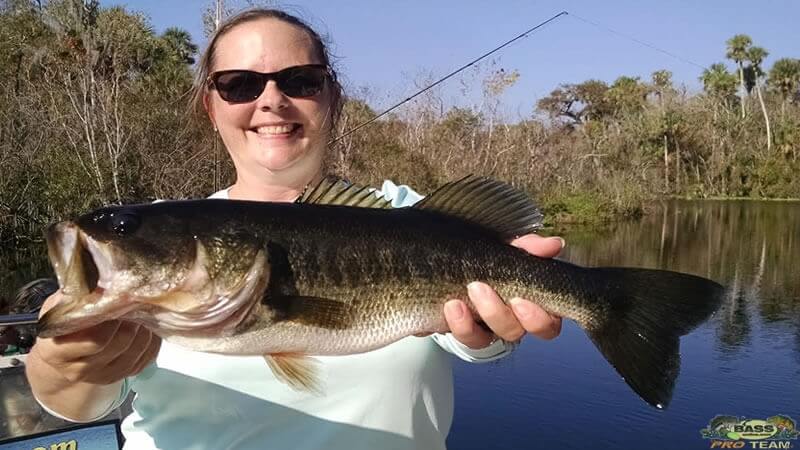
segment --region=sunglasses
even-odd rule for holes
[[[293,66],[276,72],[264,73],[246,70],[225,70],[212,73],[208,78],[209,88],[216,89],[223,100],[234,103],[250,102],[256,100],[263,92],[269,80],[274,80],[279,90],[289,97],[298,98],[311,97],[321,92],[330,73],[327,66],[318,64],[309,64],[307,65]]]

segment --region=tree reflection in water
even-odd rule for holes
[[[713,279],[727,286],[729,291],[726,303],[711,321],[715,327],[719,350],[724,354],[735,352],[748,345],[757,326],[761,328],[759,332],[784,339],[794,335],[795,353],[800,360],[800,271],[797,266],[797,259],[800,254],[800,202],[724,201],[690,201],[676,200],[663,203],[659,212],[647,216],[640,221],[612,224],[599,230],[583,228],[568,228],[554,231],[565,236],[568,244],[562,257],[576,263],[597,266],[609,265],[660,268],[692,273]]]

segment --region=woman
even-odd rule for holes
[[[378,350],[358,355],[320,358],[326,391],[322,396],[297,392],[277,381],[260,357],[238,357],[192,352],[164,342],[139,325],[112,321],[60,338],[39,340],[30,354],[27,371],[34,394],[43,406],[53,413],[78,422],[98,419],[118,405],[131,389],[137,392],[133,413],[123,424],[128,449],[370,448],[443,448],[453,415],[451,359],[444,350],[470,361],[488,361],[506,355],[526,332],[549,340],[560,333],[561,320],[527,302],[512,301],[509,309],[489,286],[475,282],[468,286],[469,297],[491,332],[481,328],[461,300],[448,301],[444,312],[452,334],[408,338]],[[228,20],[211,39],[200,63],[195,98],[226,146],[236,168],[236,183],[212,197],[268,201],[294,201],[306,186],[322,179],[324,154],[342,104],[341,87],[330,64],[326,48],[318,34],[298,19],[279,11],[258,9],[242,13]],[[532,235],[519,238],[514,244],[542,257],[555,256],[564,241]],[[383,188],[398,206],[412,203],[420,197],[406,187],[386,183]],[[44,310],[57,303],[57,295],[47,300]]]

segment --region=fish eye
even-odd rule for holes
[[[131,211],[120,211],[122,212],[110,213],[109,216],[109,220],[108,225],[111,231],[120,236],[128,235],[135,232],[139,228],[141,221],[138,215]]]

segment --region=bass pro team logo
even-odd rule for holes
[[[734,416],[718,415],[711,420],[707,428],[700,430],[702,437],[711,440],[710,448],[726,449],[740,449],[744,448],[763,449],[793,449],[793,440],[798,439],[798,432],[796,422],[790,417],[786,415],[777,415],[769,417],[765,420]]]

